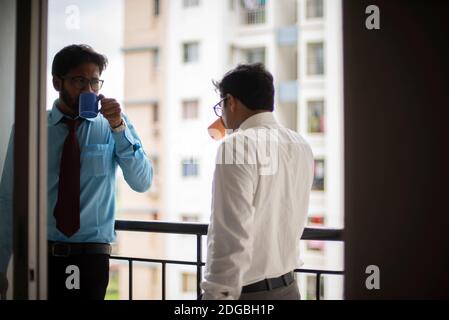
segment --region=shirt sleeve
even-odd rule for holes
[[[245,164],[227,164],[222,161],[223,152],[235,152],[233,145],[225,141],[219,148],[216,167],[214,174],[212,193],[212,213],[208,233],[208,245],[205,278],[201,286],[204,291],[203,299],[238,299],[241,293],[243,273],[249,268],[252,259],[251,255],[253,243],[252,235],[254,211],[253,203],[254,191],[254,179],[256,172],[255,165]]]
[[[14,161],[13,163],[14,147],[13,143],[14,139],[14,126],[10,136],[7,152],[0,183],[0,272],[6,273],[12,250],[12,230],[13,226],[12,219],[13,187]]]
[[[115,154],[117,161],[123,172],[125,180],[132,189],[138,192],[144,192],[150,188],[153,176],[153,168],[151,162],[143,150],[141,142],[134,127],[129,120],[126,115],[123,115],[126,126],[126,130],[119,132],[111,132],[115,141]]]

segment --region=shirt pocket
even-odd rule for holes
[[[107,174],[110,170],[111,166],[112,148],[109,144],[92,144],[90,145],[84,146],[81,156],[81,174],[89,176],[103,176]]]

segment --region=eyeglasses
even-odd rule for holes
[[[70,80],[71,82],[76,88],[81,90],[87,87],[88,83],[89,84],[93,91],[99,91],[102,87],[104,80],[96,79],[90,79],[90,80],[84,77],[80,76],[77,76],[73,77],[60,77],[63,79]]]
[[[225,97],[216,104],[213,107],[213,109],[217,117],[221,117],[222,115],[222,110],[223,108],[222,103],[228,98],[226,97]]]

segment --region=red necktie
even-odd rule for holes
[[[65,123],[68,123],[69,131],[64,143],[60,165],[58,196],[57,202],[54,211],[54,216],[56,220],[56,228],[68,237],[70,237],[79,230],[80,226],[80,150],[79,143],[77,138],[76,131],[80,123],[79,119],[73,120],[69,119],[65,119]]]

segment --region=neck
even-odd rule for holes
[[[240,123],[238,127],[240,127],[242,123],[246,121],[249,118],[257,114],[267,112],[271,112],[267,110],[263,110],[259,109],[260,110],[253,110],[246,112],[245,116],[243,117],[241,122]]]
[[[57,106],[60,111],[65,115],[70,116],[68,117],[74,118],[78,115],[75,111],[68,107],[62,99],[59,99]]]

